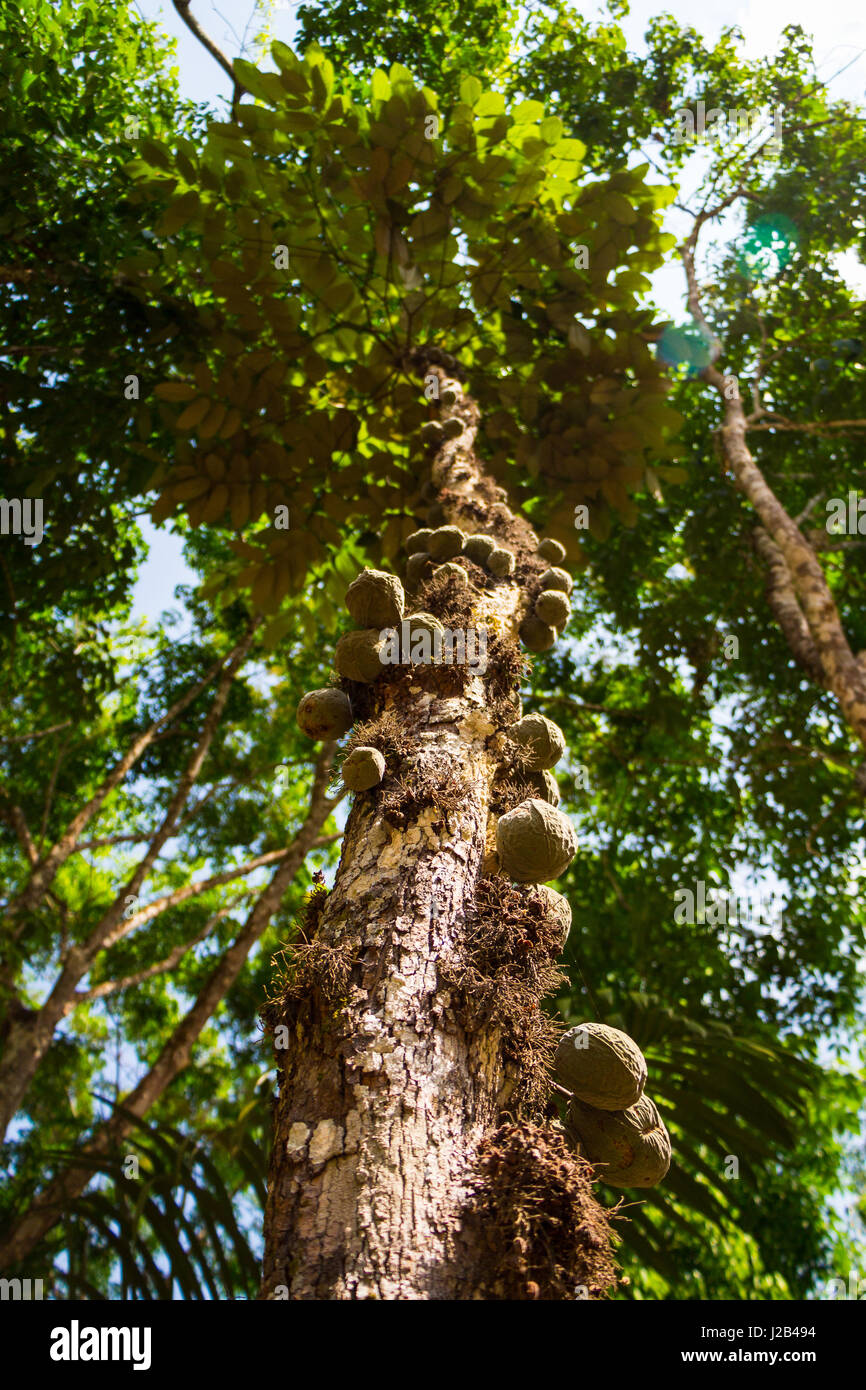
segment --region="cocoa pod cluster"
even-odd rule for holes
[[[346,604],[350,617],[359,627],[339,637],[334,654],[334,667],[341,676],[364,683],[372,683],[381,672],[382,631],[396,626],[404,619],[405,601],[403,586],[399,578],[387,572],[365,568],[347,589]],[[297,707],[296,719],[301,730],[312,739],[336,740],[350,729],[354,719],[349,697],[335,686],[307,692]],[[378,785],[384,777],[386,764],[382,752],[365,744],[356,748],[343,760],[342,775],[344,785],[349,791],[362,792]],[[430,614],[413,614],[407,620],[416,626],[440,625]]]
[[[657,1185],[667,1173],[671,1162],[670,1136],[653,1101],[644,1092],[648,1071],[645,1057],[635,1041],[620,1029],[589,1021],[567,1030],[559,1040],[554,1063],[556,1079],[571,1095],[566,1115],[566,1132],[579,1151],[597,1168],[600,1180],[614,1187],[645,1188]]]

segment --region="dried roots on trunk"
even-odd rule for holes
[[[262,1297],[273,1299],[573,1298],[572,1285],[599,1297],[614,1281],[606,1219],[592,1195],[590,1168],[567,1148],[556,1126],[540,1129],[549,1105],[548,1072],[557,1032],[540,1008],[541,999],[563,978],[555,968],[564,935],[534,883],[511,884],[498,871],[491,829],[503,786],[533,797],[519,753],[504,732],[520,715],[518,689],[523,666],[517,635],[549,568],[528,525],[507,508],[473,452],[477,410],[448,372],[421,362],[456,399],[442,414],[463,426],[429,445],[438,519],[467,531],[483,531],[514,556],[513,573],[498,576],[459,553],[449,559],[467,578],[426,565],[406,608],[431,614],[450,630],[483,632],[487,651],[477,665],[407,660],[384,666],[373,682],[342,681],[357,722],[349,747],[376,748],[386,760],[383,780],[354,798],[334,889],[317,889],[266,1012],[280,1072],[268,1200]]]

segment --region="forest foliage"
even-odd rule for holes
[[[187,800],[140,893],[145,903],[206,883],[95,957],[6,1138],[2,1216],[10,1228],[160,1056],[267,885],[267,863],[220,884],[210,880],[284,848],[304,824],[317,769],[292,717],[301,692],[325,683],[344,589],[362,563],[390,564],[416,520],[420,483],[412,440],[428,409],[400,354],[429,341],[456,355],[484,412],[479,449],[531,521],[564,540],[579,578],[567,643],[535,660],[523,701],[561,724],[572,755],[560,781],[581,849],[561,883],[576,921],[563,961],[572,987],[549,1005],[568,1025],[590,1016],[626,1029],[646,1052],[678,1159],[667,1182],[625,1213],[620,1256],[636,1297],[783,1298],[819,1295],[827,1279],[858,1267],[863,1013],[863,752],[827,691],[798,666],[769,609],[753,511],[719,458],[719,408],[700,375],[709,347],[691,317],[660,323],[648,276],[678,252],[666,209],[727,206],[700,273],[704,308],[744,396],[758,389],[752,448],[789,513],[820,532],[826,501],[858,489],[866,404],[865,310],[841,259],[865,254],[863,114],[833,99],[816,75],[807,36],[789,27],[772,62],[748,62],[733,31],[711,44],[667,14],[650,24],[645,55],[630,53],[616,19],[594,24],[563,3],[539,8],[517,41],[518,10],[495,0],[442,19],[439,6],[331,3],[301,7],[296,44],[234,68],[245,95],[233,111],[198,112],[182,99],[168,44],[123,5],[26,2],[0,18],[2,104],[0,421],[6,496],[43,498],[47,526],[39,547],[0,538],[0,855],[8,910],[37,862],[138,736],[230,653],[259,618]],[[41,1239],[67,1288],[140,1297],[251,1291],[274,1068],[256,1024],[277,950],[294,935],[313,870],[336,863],[341,809],[334,806],[243,966],[198,1034],[193,1058],[125,1132],[153,1181],[132,1195],[117,1152],[90,1159],[96,1178]],[[3,918],[0,985],[10,1019],[39,1008],[69,955],[115,909],[200,740],[212,692],[202,689],[109,794],[37,906]],[[785,107],[782,151],[706,147],[697,194],[672,113],[701,99],[722,109]],[[180,535],[200,587],[182,592],[175,626],[131,621],[133,584],[146,555],[145,515]],[[815,542],[853,650],[864,648],[864,548],[857,533],[833,546],[825,532]],[[772,925],[711,912],[675,921],[676,892],[699,883],[724,892],[775,892],[781,908]],[[574,527],[575,506],[590,503],[590,530]],[[271,524],[285,502],[292,526]]]

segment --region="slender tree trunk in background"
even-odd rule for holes
[[[288,1027],[288,1050],[275,1053],[281,1070],[269,1188],[262,1297],[300,1299],[442,1299],[507,1296],[493,1253],[498,1247],[478,1217],[477,1184],[490,1159],[491,1136],[506,1109],[513,1118],[540,1118],[547,1092],[542,1066],[554,1032],[537,1005],[556,978],[551,966],[563,945],[540,932],[521,963],[518,1010],[531,1020],[522,1053],[505,1045],[510,1023],[490,1009],[472,1022],[470,933],[479,908],[479,885],[494,882],[525,905],[542,901],[536,889],[483,878],[491,864],[491,804],[504,751],[498,732],[519,717],[517,631],[548,565],[534,554],[537,540],[527,524],[510,513],[473,452],[478,408],[467,396],[441,414],[459,417],[465,432],[438,450],[431,471],[448,523],[491,534],[518,555],[515,577],[494,582],[473,565],[461,615],[453,587],[436,579],[406,609],[431,611],[449,627],[487,629],[488,669],[484,675],[463,671],[460,689],[444,668],[387,666],[374,687],[351,687],[352,700],[370,701],[360,743],[385,735],[387,770],[381,788],[355,797],[334,889],[327,895],[311,941],[289,964],[288,989],[269,1011],[269,1023]],[[514,1228],[517,1258],[508,1297],[551,1297],[550,1290],[520,1255],[520,1233]],[[555,1158],[580,1175],[581,1196],[595,1209],[586,1174],[564,1149]],[[453,384],[439,371],[441,388]]]
[[[724,417],[719,433],[722,453],[737,486],[751,504],[760,523],[753,535],[754,549],[766,567],[766,591],[769,606],[797,664],[816,682],[835,695],[841,715],[866,750],[866,666],[850,647],[828,579],[812,545],[772,490],[746,442],[750,425],[754,425],[760,413],[747,417],[738,391],[731,393],[727,388],[731,379],[715,366],[722,353],[722,345],[709,326],[702,307],[695,267],[695,250],[702,225],[735,200],[735,193],[716,209],[700,214],[681,250],[687,280],[689,308],[709,348],[710,362],[700,373],[719,395]],[[858,786],[866,781],[866,761],[858,769]]]

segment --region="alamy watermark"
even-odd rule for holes
[[[709,885],[703,880],[698,880],[693,888],[679,888],[674,891],[675,908],[673,921],[678,924],[707,923],[711,925],[765,925],[771,927],[777,925],[780,920],[782,901],[778,894],[733,894],[728,890]]]
[[[5,535],[10,534],[22,536],[25,543],[32,546],[40,544],[44,536],[43,519],[43,499],[0,498],[0,534]]]
[[[837,498],[828,499],[826,503],[827,516],[826,529],[829,534],[866,534],[866,498],[854,491],[849,491],[847,499]]]
[[[454,664],[463,665],[483,676],[487,668],[487,631],[483,628],[430,630],[404,620],[398,628],[383,629],[380,633],[381,644],[380,657],[381,664]]]
[[[133,1370],[148,1370],[151,1365],[152,1329],[148,1327],[109,1327],[81,1326],[77,1319],[73,1319],[69,1327],[59,1326],[52,1329],[49,1356],[52,1361],[131,1361]]]
[[[731,110],[716,108],[706,109],[706,102],[702,99],[697,101],[695,111],[688,107],[681,108],[673,113],[677,124],[673,139],[675,144],[715,141],[725,146],[738,138],[751,139],[766,130],[770,137],[766,148],[773,152],[781,151],[783,127],[782,122],[783,108],[739,108]]]
[[[44,1281],[41,1277],[37,1279],[23,1278],[0,1278],[0,1301],[21,1301],[44,1300]]]
[[[822,1296],[827,1299],[853,1301],[866,1301],[866,1278],[852,1272],[848,1276],[847,1288],[843,1278],[839,1277],[830,1278],[826,1282]]]

